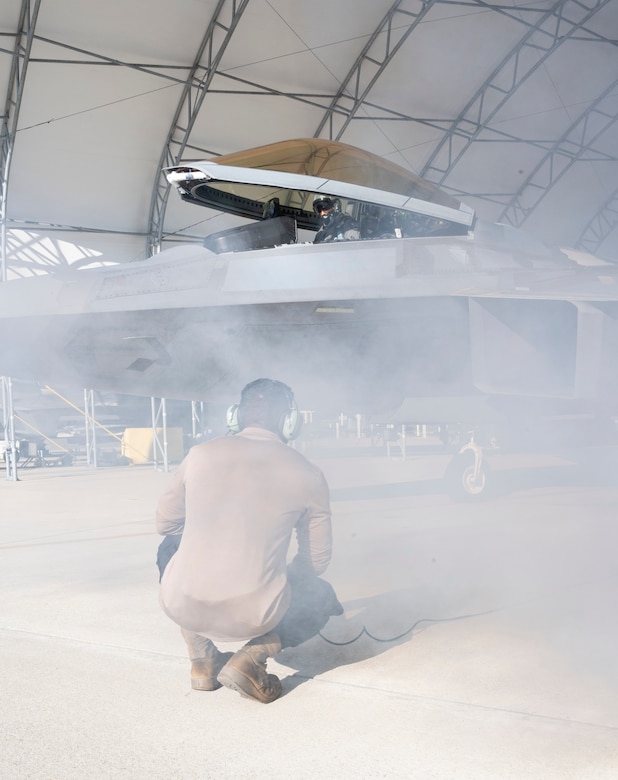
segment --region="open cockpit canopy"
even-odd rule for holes
[[[167,179],[176,186],[184,200],[255,220],[276,216],[292,218],[298,227],[315,231],[320,225],[313,209],[314,198],[320,195],[338,199],[341,209],[353,216],[360,224],[362,238],[390,237],[396,228],[398,236],[443,235],[462,235],[469,230],[474,220],[474,212],[455,198],[407,170],[378,156],[340,142],[312,138],[289,140],[223,156],[210,160],[180,165],[166,170]]]

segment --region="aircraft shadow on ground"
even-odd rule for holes
[[[405,482],[376,484],[332,489],[330,495],[332,501],[381,500],[379,499],[436,494],[445,492],[445,482],[441,479],[431,479]]]
[[[580,487],[584,488],[605,487],[618,487],[618,472],[606,464],[592,462],[590,463],[578,463],[555,466],[508,469],[494,474],[494,484],[490,493],[497,496],[510,494],[520,490],[543,488],[566,487]]]
[[[421,632],[441,621],[419,615],[418,608],[418,595],[411,590],[399,590],[344,603],[344,615],[331,618],[319,635],[299,646],[284,649],[277,657],[277,661],[297,671],[282,680],[284,696],[303,683],[335,668],[353,664],[373,658],[399,645],[409,642]]]
[[[500,498],[520,491],[544,488],[571,487],[618,487],[618,467],[614,468],[606,463],[597,463],[593,462],[547,466],[537,466],[498,470],[492,470],[487,489],[481,498]],[[370,500],[446,494],[450,493],[450,486],[447,478],[439,479],[418,480],[406,482],[374,484],[335,489],[331,490],[331,499],[335,502]]]

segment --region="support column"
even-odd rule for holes
[[[96,426],[94,403],[94,391],[90,390],[84,389],[84,415],[86,438],[86,455],[88,465],[94,468],[97,468]]]
[[[2,387],[3,417],[3,426],[5,445],[5,449],[6,479],[12,481],[18,481],[17,468],[17,450],[15,438],[14,417],[12,386],[11,378],[7,377],[1,377]]]
[[[41,0],[22,0],[18,24],[18,28],[16,32],[4,109],[0,115],[0,278],[3,282],[7,280],[8,271],[7,264],[7,237],[6,233],[8,185],[12,154],[14,146],[27,71]]]
[[[156,399],[151,397],[152,434],[153,448],[153,462],[155,470],[169,471],[168,450],[167,425],[166,404],[166,398]]]
[[[204,401],[191,401],[192,415],[192,438],[194,442],[199,438],[202,439],[204,432]]]

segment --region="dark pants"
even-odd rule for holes
[[[181,533],[176,535],[166,535],[158,547],[156,562],[159,572],[159,583],[161,580],[165,569],[171,558],[178,549],[182,535]]]
[[[296,646],[315,636],[326,624],[331,616],[341,615],[344,611],[331,585],[311,572],[299,572],[295,566],[289,566],[288,571],[288,579],[291,589],[291,600],[290,605],[281,621],[273,630],[279,635],[282,648]],[[158,549],[157,560],[160,581],[167,564],[179,546],[181,535],[165,536]]]
[[[293,567],[288,567],[288,581],[291,587],[291,601],[288,609],[280,622],[273,630],[280,638],[282,648],[296,646],[317,635],[326,624],[331,616],[343,614],[343,608],[337,598],[333,588],[328,582],[311,573],[298,574]]]

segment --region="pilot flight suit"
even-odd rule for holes
[[[343,212],[334,212],[326,218],[322,218],[322,224],[314,239],[314,244],[335,241],[360,240],[360,231],[358,223],[349,215]]]

